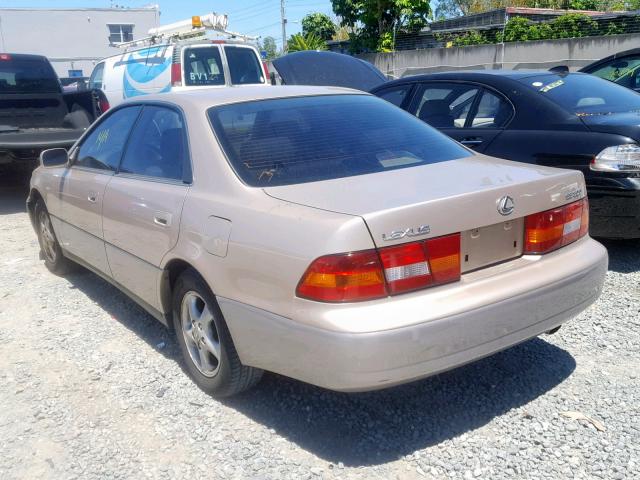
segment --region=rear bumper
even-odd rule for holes
[[[495,275],[476,280],[483,283],[482,288],[500,289],[501,298],[490,302],[481,306],[408,326],[386,330],[358,333],[323,329],[298,322],[224,298],[218,298],[242,362],[333,390],[346,391],[362,391],[382,388],[423,378],[470,362],[534,337],[563,323],[578,314],[596,300],[602,288],[608,261],[606,249],[592,239],[587,238],[557,252],[540,261],[548,264],[542,268],[558,268],[565,273],[551,282],[538,281],[527,290],[513,296],[507,279],[508,271],[497,269]],[[431,308],[429,292],[408,300],[421,307],[424,318]],[[581,259],[574,265],[562,264],[573,259]],[[354,325],[368,319],[352,318]],[[473,288],[457,286],[470,292]]]
[[[618,186],[623,188],[604,188],[596,186],[587,186],[590,205],[590,234],[595,237],[616,238],[640,238],[640,179],[623,179]]]

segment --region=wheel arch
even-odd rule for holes
[[[32,187],[29,193],[26,204],[28,214],[32,225],[35,229],[35,207],[38,201],[41,201],[46,206],[43,195],[39,191],[36,187]]]
[[[168,325],[170,329],[174,329],[173,308],[172,302],[175,283],[181,274],[188,270],[194,270],[200,277],[204,278],[202,274],[189,262],[181,258],[173,258],[168,261],[164,267],[161,275],[159,288],[161,304],[166,316]]]

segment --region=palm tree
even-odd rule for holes
[[[323,50],[327,50],[326,42],[313,33],[310,33],[305,36],[301,34],[296,34],[291,36],[287,43],[289,52],[293,52],[307,50],[314,50],[318,51]]]

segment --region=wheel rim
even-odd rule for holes
[[[190,358],[200,373],[207,377],[212,377],[216,375],[220,367],[221,359],[221,350],[219,336],[211,308],[199,294],[194,291],[190,291],[183,296],[181,307],[181,329]]]
[[[53,231],[50,219],[45,211],[41,211],[39,217],[40,235],[43,252],[45,256],[51,263],[55,263],[57,258],[56,245],[56,240]]]

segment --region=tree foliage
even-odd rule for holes
[[[266,52],[267,60],[271,60],[277,57],[278,53],[277,52],[277,48],[275,38],[268,36],[263,39],[262,46],[263,50]]]
[[[385,51],[393,48],[393,40],[394,34],[398,29],[416,30],[425,26],[431,13],[430,0],[332,0],[333,12],[340,17],[342,25],[351,28],[353,32],[351,36],[352,49],[357,51],[366,49],[380,51]]]
[[[289,52],[292,52],[308,50],[327,50],[326,42],[315,34],[310,33],[306,35],[299,34],[295,34],[290,37],[287,43]]]
[[[314,13],[311,13],[302,18],[302,34],[305,36],[309,34],[313,34],[325,41],[331,40],[336,33],[336,26],[329,16],[323,13],[318,12]]]

